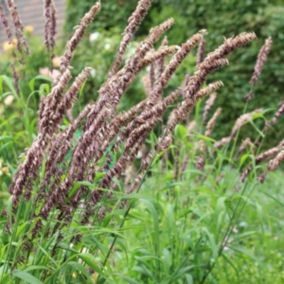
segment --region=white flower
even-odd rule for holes
[[[232,230],[233,233],[238,233],[238,230],[236,226],[234,226]]]
[[[224,251],[229,251],[230,248],[228,246],[224,246]]]
[[[14,100],[14,96],[13,95],[9,95],[5,98],[4,103],[6,106],[10,106],[13,102]]]
[[[52,59],[52,64],[54,68],[59,68],[60,67],[61,59],[61,58],[57,56]]]
[[[45,76],[49,77],[50,76],[50,72],[49,68],[45,67],[44,68],[40,68],[39,71],[39,72],[41,76]]]
[[[111,48],[111,44],[110,43],[106,43],[104,46],[104,47],[106,50],[110,50]]]
[[[92,43],[98,40],[98,39],[100,35],[100,33],[98,32],[93,32],[95,33],[91,33],[89,37],[89,41]]]
[[[91,71],[91,77],[94,78],[95,78],[97,73],[96,69],[92,68]]]

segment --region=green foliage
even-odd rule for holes
[[[95,21],[92,25],[93,29],[100,31],[105,30],[109,30],[115,27],[120,31],[127,23],[127,19],[136,6],[137,2],[136,0],[124,0],[106,1],[102,0],[101,3],[103,8],[97,16]],[[71,32],[74,26],[79,22],[81,18],[89,9],[95,2],[93,1],[84,1],[68,0],[68,12],[66,18],[67,20],[65,25],[67,32]]]

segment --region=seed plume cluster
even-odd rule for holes
[[[267,60],[267,58],[272,46],[272,38],[270,37],[269,36],[266,40],[259,53],[252,77],[250,83],[251,85],[255,85],[257,81],[258,81],[262,71],[265,63]]]
[[[17,7],[14,1],[15,0],[7,0],[7,4],[12,20],[15,30],[15,34],[17,41],[17,46],[19,50],[19,51],[23,51],[24,53],[29,54],[29,48],[26,40],[23,33],[24,29],[21,19],[19,15]]]
[[[5,31],[7,37],[10,43],[11,41],[12,43],[12,39],[13,35],[9,24],[8,19],[5,14],[4,9],[2,5],[0,5],[0,18]]]
[[[64,54],[61,59],[61,71],[65,70],[70,64],[70,62],[73,56],[73,54],[77,46],[81,40],[86,30],[86,29],[89,25],[94,19],[100,9],[100,4],[98,1],[96,4],[92,6],[90,10],[84,15],[70,40],[67,43]],[[52,36],[53,32],[52,21],[53,23],[52,17],[54,16],[51,16],[50,22],[50,36]],[[52,47],[51,44],[50,47]],[[48,22],[48,17],[47,20]]]
[[[205,55],[205,30],[199,31],[179,46],[170,44],[164,34],[175,24],[171,18],[151,29],[148,35],[139,44],[133,55],[129,59],[124,58],[127,47],[150,8],[152,0],[140,0],[135,10],[129,19],[116,55],[106,80],[99,89],[96,101],[87,104],[75,118],[68,121],[68,112],[73,111],[79,93],[87,81],[91,79],[92,67],[85,67],[76,78],[72,73],[72,58],[89,25],[94,19],[102,6],[99,2],[93,5],[82,19],[68,42],[61,58],[59,78],[53,85],[49,94],[41,100],[38,113],[38,132],[32,144],[25,154],[25,159],[14,175],[10,188],[15,212],[22,198],[34,205],[32,238],[37,238],[45,221],[51,217],[56,217],[60,224],[67,224],[76,216],[82,224],[87,224],[96,211],[107,213],[101,205],[104,198],[110,198],[124,183],[126,195],[138,190],[155,157],[167,150],[174,141],[174,131],[178,125],[188,122],[188,128],[192,129],[193,122],[188,120],[198,102],[209,96],[203,109],[204,136],[211,137],[221,114],[219,107],[209,119],[209,113],[217,97],[217,92],[224,84],[220,81],[207,83],[207,76],[229,64],[228,56],[238,48],[245,46],[255,39],[256,35],[252,32],[244,33],[225,39],[223,43],[209,54]],[[119,105],[128,88],[142,73],[145,90],[145,99],[127,110],[120,112]],[[45,0],[44,4],[45,26],[45,44],[50,51],[54,49],[56,29],[56,16],[54,0]],[[184,79],[176,90],[168,91],[169,82],[188,55],[197,51],[197,63],[193,74],[185,74]],[[262,112],[260,109],[240,116],[229,135],[216,142],[215,147],[220,148],[235,139],[241,128]],[[255,159],[259,162],[273,158],[268,168],[273,171],[283,160],[283,143],[270,152],[261,154]],[[27,49],[22,30],[22,26],[14,2],[9,0],[8,3],[15,26],[20,49]],[[268,39],[259,56],[252,81],[258,78],[271,45],[271,39]],[[198,144],[198,160],[196,165],[201,171],[204,167],[209,152],[204,142]],[[147,140],[152,133],[157,133],[157,127],[160,134],[154,147],[149,147]],[[9,40],[11,33],[5,17],[0,6],[0,15]],[[187,156],[180,172],[184,172],[191,157]],[[254,143],[247,140],[241,148],[245,148]],[[91,191],[86,184],[92,184]],[[53,232],[61,227],[56,225]],[[147,66],[151,71],[146,74]]]
[[[17,69],[17,64],[20,63],[22,64],[25,60],[25,57],[30,54],[29,46],[26,39],[24,35],[24,28],[16,5],[14,0],[5,0],[6,4],[1,4],[0,5],[0,19],[9,43],[17,46],[16,50],[12,49],[12,61],[10,65],[13,77],[15,88],[19,95],[19,75]],[[8,8],[9,15],[6,15],[5,12],[4,5]]]
[[[45,26],[45,34],[44,32],[45,38],[45,44],[48,51],[53,52],[53,50],[55,46],[55,40],[57,29],[56,31],[57,26],[56,11],[54,0],[45,0],[44,2],[44,6]]]

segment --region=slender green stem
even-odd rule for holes
[[[220,243],[217,256],[214,260],[213,264],[209,264],[208,267],[207,271],[200,282],[198,283],[202,284],[204,283],[215,267],[217,263],[218,258],[222,255],[225,245],[227,239],[231,236],[235,223],[238,219],[242,213],[245,206],[245,201],[243,205],[242,202],[242,198],[247,190],[247,187],[248,183],[246,182],[243,187],[243,189],[241,193],[241,195],[230,219],[230,221],[225,231],[224,237]]]
[[[108,261],[112,251],[118,239],[118,235],[116,234],[113,239],[110,246],[103,263],[102,267],[105,268],[106,265]],[[123,227],[131,210],[132,209],[135,202],[133,201],[131,201],[126,210],[124,213],[122,220],[119,226],[119,230],[121,230]],[[149,169],[150,168],[153,161],[152,159],[152,161],[145,173],[136,191],[137,192],[139,192],[141,188],[146,176]],[[101,276],[99,275],[97,279],[96,283],[100,283]]]

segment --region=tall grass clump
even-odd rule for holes
[[[37,130],[30,145],[14,170],[9,188],[10,197],[1,215],[0,283],[18,283],[22,280],[31,283],[191,283],[204,283],[209,279],[221,279],[223,275],[215,276],[214,269],[225,258],[230,264],[230,257],[225,254],[235,236],[236,227],[254,189],[260,182],[264,182],[268,172],[275,171],[284,159],[283,141],[271,149],[262,149],[262,143],[279,116],[283,114],[283,103],[271,119],[266,118],[266,110],[258,109],[246,113],[246,108],[249,103],[272,44],[271,38],[267,39],[258,56],[250,84],[251,90],[246,99],[244,110],[227,136],[218,141],[214,140],[214,127],[223,127],[217,123],[223,111],[218,108],[211,114],[218,91],[224,84],[220,81],[208,82],[208,76],[229,64],[228,56],[238,48],[246,46],[257,37],[253,32],[245,32],[225,40],[214,50],[205,55],[205,30],[199,31],[179,46],[168,42],[164,34],[175,24],[171,18],[152,28],[130,56],[126,56],[127,48],[151,6],[151,0],[140,0],[129,20],[106,80],[97,91],[98,97],[78,111],[78,94],[84,92],[84,86],[92,77],[93,66],[86,66],[76,77],[72,73],[72,58],[87,29],[101,8],[100,2],[94,4],[81,20],[67,43],[60,60],[58,75],[53,77],[46,96],[41,96],[37,116]],[[16,38],[17,46],[13,55],[15,66],[23,64],[30,52],[14,1],[7,1],[15,33],[13,36],[1,7],[1,18],[9,40]],[[44,2],[45,28],[45,43],[48,56],[55,58],[56,12],[54,0]],[[121,111],[120,104],[130,85],[141,79],[142,73],[146,98],[129,109]],[[195,71],[184,76],[184,81],[174,90],[169,91],[169,83],[180,66],[195,49],[197,50]],[[127,242],[123,244],[123,232],[135,231],[140,226],[146,226],[136,234],[145,240],[145,248],[137,248],[132,259],[128,259]],[[242,140],[241,128],[252,125],[255,134]],[[150,196],[144,199],[140,197],[140,189],[146,190]],[[19,98],[24,96],[19,85],[16,94]],[[151,198],[154,194],[160,200],[155,203]],[[213,208],[204,210],[204,214],[199,210],[203,207]],[[152,188],[154,192],[147,191],[147,187]]]

